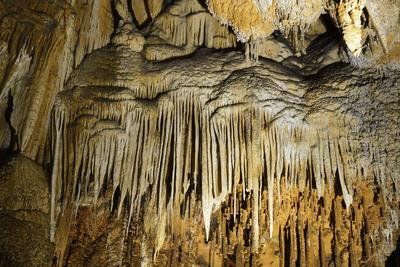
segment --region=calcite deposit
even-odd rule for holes
[[[373,266],[390,266],[399,262],[400,178],[400,142],[399,0],[306,0],[298,1],[276,0],[158,0],[21,1],[0,0],[0,264],[8,266]]]

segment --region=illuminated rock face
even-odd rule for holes
[[[343,0],[339,1],[329,0],[303,0],[299,1],[277,0],[207,0],[211,13],[223,23],[232,26],[239,39],[245,42],[253,41],[270,36],[275,31],[280,31],[292,44],[295,50],[304,52],[305,46],[304,37],[307,32],[318,20],[322,14],[328,14],[343,34],[343,40],[349,51],[350,61],[357,65],[370,66],[376,62],[387,63],[398,55],[400,39],[399,34],[393,34],[393,31],[398,31],[400,26],[399,22],[399,12],[400,2],[396,0],[379,1],[375,0]]]
[[[398,27],[398,16],[382,22],[372,14],[381,14],[383,7],[361,1],[260,1],[182,1],[88,1],[84,3],[57,1],[50,3],[2,0],[0,11],[10,15],[1,21],[0,59],[0,107],[2,112],[0,140],[4,162],[0,168],[0,203],[4,237],[23,235],[32,222],[49,231],[42,235],[17,241],[0,242],[0,262],[7,264],[55,264],[59,266],[179,266],[384,266],[387,258],[395,249],[399,233],[399,189],[400,183],[399,105],[400,75],[396,61],[396,42],[400,39],[388,30]],[[21,242],[40,244],[40,257],[20,252]],[[399,3],[387,1],[386,5],[396,12]],[[45,182],[44,172],[40,165],[48,169],[48,189]]]

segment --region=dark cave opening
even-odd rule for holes
[[[388,267],[399,267],[400,265],[400,238],[398,238],[396,248],[392,253],[387,259],[385,266]]]

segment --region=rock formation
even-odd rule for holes
[[[306,0],[298,1],[276,0],[157,0],[20,1],[0,0],[0,221],[0,263],[9,266],[298,266],[385,266],[399,260],[400,178],[400,130],[399,11],[399,0]]]

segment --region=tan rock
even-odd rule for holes
[[[13,211],[39,211],[47,214],[49,210],[49,195],[48,182],[46,176],[42,167],[35,162],[21,155],[12,158],[0,168],[0,207],[2,210]]]
[[[400,193],[399,99],[400,77],[398,65],[398,0],[370,1],[290,0],[166,0],[11,1],[0,0],[0,158],[9,160],[0,163],[0,265],[37,266],[347,266],[384,266],[389,255],[395,250],[400,231]]]
[[[149,18],[149,14],[147,13],[146,6],[146,0],[128,0],[128,2],[130,2],[135,17],[139,25],[141,25]]]

